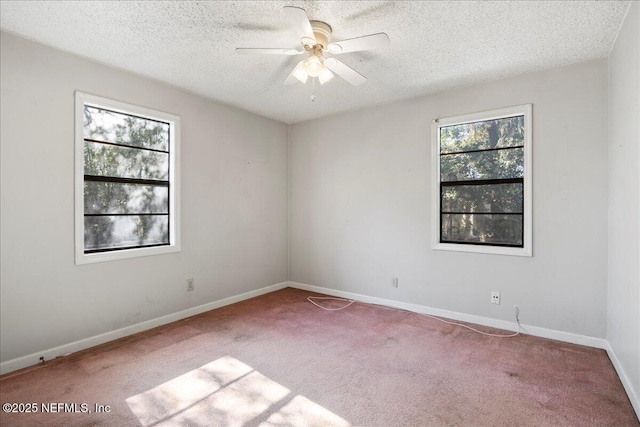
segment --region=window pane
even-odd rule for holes
[[[524,139],[524,116],[514,117],[470,123],[444,127],[440,128],[440,143],[441,153],[457,152],[475,150],[519,146],[523,145]]]
[[[505,244],[522,246],[523,217],[519,214],[511,215],[489,214],[441,214],[441,241],[446,242],[472,243]]]
[[[524,148],[516,148],[496,151],[481,152],[447,155],[441,156],[441,181],[458,181],[488,179],[513,178],[520,178],[524,176]]]
[[[442,201],[441,212],[510,212],[521,213],[523,209],[523,184],[519,183],[511,183],[507,184],[469,185],[442,186]]]
[[[84,244],[85,250],[120,248],[169,243],[168,234],[168,215],[147,215],[143,216],[116,216],[84,217]]]
[[[165,186],[155,186],[102,182],[86,181],[84,185],[84,194],[85,214],[123,213],[168,213],[169,188]]]
[[[84,115],[84,138],[87,138],[128,145],[167,151],[169,146],[169,124],[148,119],[141,118],[89,106],[85,106]]]
[[[145,179],[168,180],[168,168],[169,154],[136,149],[134,148],[121,147],[85,141],[84,144],[84,173],[90,175]]]

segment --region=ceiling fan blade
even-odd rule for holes
[[[291,56],[301,54],[305,52],[304,50],[289,49],[283,48],[236,48],[236,53],[241,54],[266,54],[287,55]]]
[[[285,80],[282,84],[286,86],[294,84],[298,81],[299,81],[297,77],[295,76],[296,72],[299,69],[303,66],[304,60],[299,62],[290,74]]]
[[[328,49],[330,53],[337,54],[373,49],[385,46],[389,44],[390,40],[387,34],[383,33],[369,35],[335,42],[329,44]]]
[[[296,32],[300,38],[302,43],[306,45],[315,45],[316,41],[310,22],[304,9],[290,6],[285,6],[282,10],[286,13]]]
[[[334,58],[327,58],[324,62],[325,66],[351,84],[355,86],[359,85],[365,82],[368,79],[350,67],[338,60]]]

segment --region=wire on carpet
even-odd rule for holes
[[[465,328],[482,335],[500,338],[508,338],[520,335],[521,331],[521,327],[519,319],[519,308],[515,305],[515,320],[518,327],[517,332],[510,334],[494,334],[481,331],[467,325],[455,322],[445,320],[435,316],[403,309],[398,309],[401,310],[431,318],[450,325],[459,326]],[[310,296],[306,299],[317,307],[327,311],[336,311],[344,309],[356,302],[355,300],[331,297],[314,297]],[[347,304],[343,306],[335,308],[327,308],[315,302],[314,300],[334,300],[347,302]],[[374,306],[379,304],[370,304]]]
[[[306,299],[316,306],[324,310],[329,311],[336,311],[341,310],[349,306],[355,302],[354,300],[349,300],[340,298],[328,297],[314,297],[310,296]],[[330,308],[324,307],[314,301],[314,299],[321,300],[333,300],[349,302],[345,305],[337,308]]]

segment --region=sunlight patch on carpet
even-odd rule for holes
[[[248,424],[270,426],[319,426],[323,425],[350,426],[348,422],[325,408],[300,395],[293,396],[290,390],[265,376],[233,357],[226,356],[217,360],[172,379],[156,387],[126,399],[127,404],[144,427],[168,425],[231,426]]]
[[[301,427],[310,426],[349,426],[349,423],[335,414],[323,407],[302,396],[299,395],[294,398],[277,412],[273,413],[265,422],[260,424],[262,426],[274,426],[272,427],[291,426]]]

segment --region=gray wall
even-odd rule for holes
[[[610,57],[610,142],[609,146],[610,164],[609,284],[608,303],[608,323],[607,338],[634,389],[636,406],[640,398],[640,212],[640,21],[640,3],[633,3],[627,16]],[[640,415],[640,407],[635,408]]]
[[[287,125],[267,119],[199,97],[157,82],[95,63],[2,32],[1,39],[1,233],[1,361],[7,360],[103,333],[216,300],[287,280]],[[179,115],[182,127],[182,206],[182,249],[180,253],[78,266],[74,265],[74,127],[74,90],[98,95]],[[187,293],[185,282],[186,278],[195,278],[196,291]]]
[[[608,170],[608,59],[600,59],[346,114],[292,125],[290,133],[290,281],[504,320],[513,320],[513,304],[519,305],[522,323],[601,338],[606,337]],[[436,118],[524,104],[533,103],[533,258],[435,251],[431,249],[430,219],[431,121]],[[490,291],[502,292],[502,305],[490,305]],[[399,277],[399,289],[391,288],[392,277]]]

